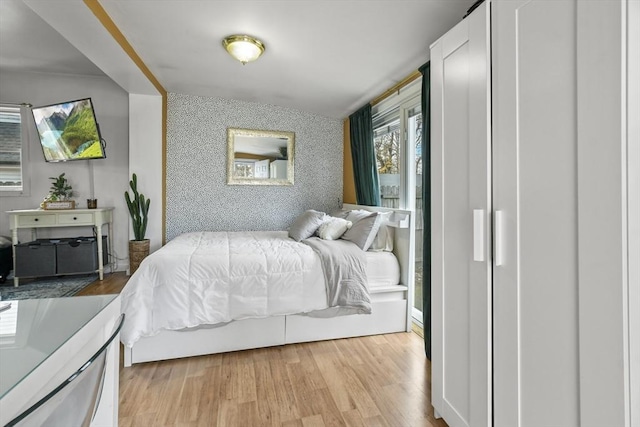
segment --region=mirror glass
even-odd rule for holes
[[[295,136],[294,132],[256,130],[248,129],[228,128],[227,137],[228,158],[227,183],[235,185],[294,185],[294,152]]]

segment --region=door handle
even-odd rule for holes
[[[484,262],[485,260],[485,214],[484,210],[480,209],[474,209],[473,214],[473,261]]]
[[[494,241],[495,253],[495,266],[502,266],[504,263],[504,252],[503,231],[504,223],[504,211],[500,210],[496,210],[494,214],[495,242]]]

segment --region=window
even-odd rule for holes
[[[17,324],[19,301],[15,300],[10,302],[10,308],[4,310],[0,316],[0,344],[7,346],[15,343],[17,331]],[[8,302],[0,302],[0,307],[4,304],[8,304]]]
[[[22,139],[23,131],[20,107],[16,106],[12,106],[0,105],[0,192],[14,192],[19,194],[23,192],[24,187],[23,172],[23,146]]]
[[[243,160],[236,160],[234,163],[234,177],[239,178],[254,178],[254,167],[255,161]]]
[[[392,208],[400,208],[400,173],[401,169],[400,162],[400,125],[399,110],[396,108],[386,113],[374,118],[373,122],[374,132],[374,146],[379,177],[381,206]]]
[[[415,215],[414,225],[415,229],[415,277],[412,295],[413,305],[412,315],[416,323],[422,326],[422,284],[423,268],[422,264],[423,244],[422,179],[422,117],[420,100],[421,80],[419,79],[414,83],[408,85],[397,94],[385,99],[372,109],[372,116],[375,152],[379,177],[381,206],[386,207],[412,210]]]

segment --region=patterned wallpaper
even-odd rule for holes
[[[342,201],[343,121],[276,106],[233,100],[170,93],[168,97],[167,154],[167,192],[166,231],[168,240],[184,232],[203,230],[221,231],[260,230],[285,230],[302,211],[312,209],[330,212],[339,207]],[[293,187],[226,185],[226,133],[228,127],[269,130],[295,131],[295,174]]]

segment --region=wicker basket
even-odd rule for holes
[[[132,275],[138,268],[140,264],[147,255],[148,257],[150,250],[150,239],[146,239],[141,241],[131,240],[129,242],[129,256],[130,274]]]

